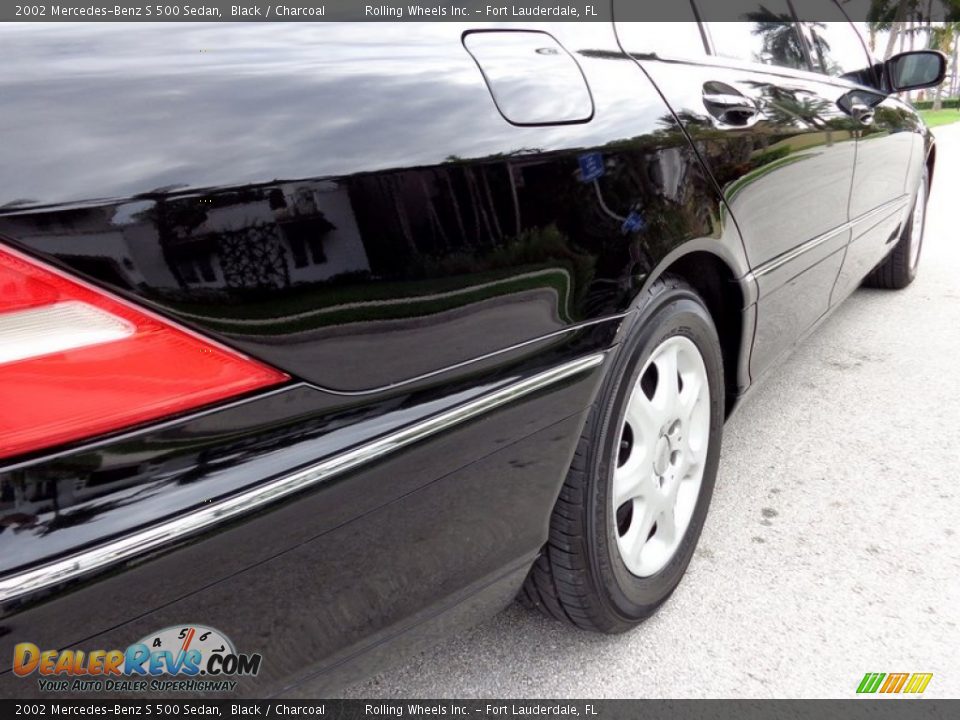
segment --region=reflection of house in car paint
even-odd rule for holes
[[[32,224],[13,230],[43,252],[76,258],[75,267],[100,277],[109,276],[128,288],[145,282],[156,287],[217,287],[284,286],[297,283],[322,281],[343,273],[369,271],[369,265],[346,188],[329,181],[281,184],[271,189],[242,195],[218,194],[213,201],[200,197],[134,201],[115,208],[82,208],[50,214],[53,229],[33,217]],[[16,215],[5,219],[7,226],[18,226]]]
[[[326,181],[317,183],[279,186],[288,204],[286,219],[277,209],[276,215],[291,253],[290,270],[292,282],[324,280],[341,273],[366,271],[370,269],[368,260],[355,218],[347,188],[336,183]],[[311,213],[320,215],[330,227],[319,238],[310,234],[309,225],[305,227],[296,225],[296,217],[310,217]],[[277,197],[272,193],[271,202]]]
[[[202,200],[196,200],[205,217],[200,224],[191,227],[173,222],[164,241],[169,263],[183,285],[201,287],[205,285],[234,287],[267,286],[279,287],[297,283],[322,281],[339,274],[370,269],[346,190],[332,182],[282,184],[254,198],[230,202],[230,196],[220,196],[217,205],[205,208]]]
[[[67,258],[77,270],[118,282],[122,286],[133,287],[148,278],[142,271],[146,265],[136,251],[138,246],[149,247],[148,243],[137,243],[128,231],[135,226],[119,226],[114,219],[114,208],[90,207],[54,212],[47,215],[36,215],[28,222],[21,222],[16,215],[4,217],[5,232],[29,240],[28,244],[41,251]],[[141,210],[150,206],[152,202],[139,202],[126,205]],[[136,229],[145,230],[156,243],[156,230],[140,226]],[[164,284],[175,283],[172,276],[167,273]]]
[[[21,227],[14,215],[4,219],[12,235],[31,239],[31,245],[45,252],[74,259],[72,266],[93,276],[112,278],[119,284],[131,288],[145,282],[155,287],[241,287],[264,284],[280,286],[301,282],[318,282],[342,273],[369,271],[370,267],[346,188],[328,180],[309,183],[285,183],[252,196],[218,195],[215,203],[200,197],[134,201],[115,208],[89,207],[51,213],[46,224],[36,215]]]

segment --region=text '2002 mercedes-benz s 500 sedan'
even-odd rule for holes
[[[897,92],[938,85],[946,71],[942,54],[916,50],[876,63],[836,3],[765,0],[745,22],[690,21],[666,24],[613,22],[456,25],[450,23],[221,25],[215,33],[201,25],[37,25],[2,29],[0,193],[0,689],[4,696],[41,694],[36,678],[57,662],[121,675],[129,670],[111,650],[137,643],[167,652],[207,647],[253,696],[332,691],[395,656],[485,618],[516,598],[577,627],[611,633],[626,631],[655,611],[678,586],[704,525],[717,472],[723,422],[751,387],[861,283],[901,289],[915,277],[922,244],[925,201],[937,165],[933,137]]]

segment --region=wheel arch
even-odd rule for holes
[[[752,316],[747,311],[756,301],[756,289],[744,261],[733,257],[715,242],[709,243],[691,241],[665,257],[647,277],[631,308],[634,312],[641,310],[649,287],[664,275],[677,276],[693,287],[703,300],[717,329],[723,357],[726,404],[726,414],[730,414],[738,397],[743,393],[749,383],[749,376],[747,367],[753,330]],[[635,312],[633,322],[624,325],[631,329],[636,322],[643,322],[643,313]]]

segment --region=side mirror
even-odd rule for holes
[[[891,57],[885,64],[886,73],[890,87],[895,92],[925,88],[938,86],[944,79],[947,71],[947,60],[945,55],[937,51],[931,50],[908,51]]]

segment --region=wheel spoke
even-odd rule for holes
[[[613,485],[613,501],[615,510],[626,502],[635,498],[648,496],[652,485],[652,477],[648,469],[637,466],[630,467],[634,464],[630,463],[615,470]]]
[[[684,427],[689,428],[693,412],[705,386],[705,380],[697,373],[691,372],[683,375],[683,388],[680,393],[678,401],[680,418]]]
[[[682,480],[682,472],[674,472],[668,477],[664,479],[663,486],[659,489],[663,496],[662,507],[674,507],[678,489]]]
[[[641,554],[644,546],[647,542],[652,527],[655,520],[655,511],[649,502],[639,502],[634,504],[634,516],[629,528],[620,541],[621,552],[625,554],[630,564],[639,563]]]
[[[661,421],[666,420],[668,415],[678,404],[679,390],[677,368],[677,349],[675,345],[668,345],[655,355],[653,361],[657,368],[658,376],[657,384],[652,403],[657,419]]]
[[[653,444],[658,436],[660,414],[638,385],[628,405],[625,421],[630,424],[633,431],[634,443],[634,453],[639,451],[642,458],[641,462],[648,461],[653,448]]]
[[[691,435],[689,432],[682,440],[682,463],[678,470],[678,480],[681,482],[688,479],[692,476],[696,476],[702,470],[702,464],[706,455],[706,443],[702,443],[702,447],[694,448],[690,441]]]
[[[676,537],[676,528],[675,509],[674,502],[670,501],[665,506],[660,514],[657,518],[657,530],[656,537],[668,546],[673,544]]]

